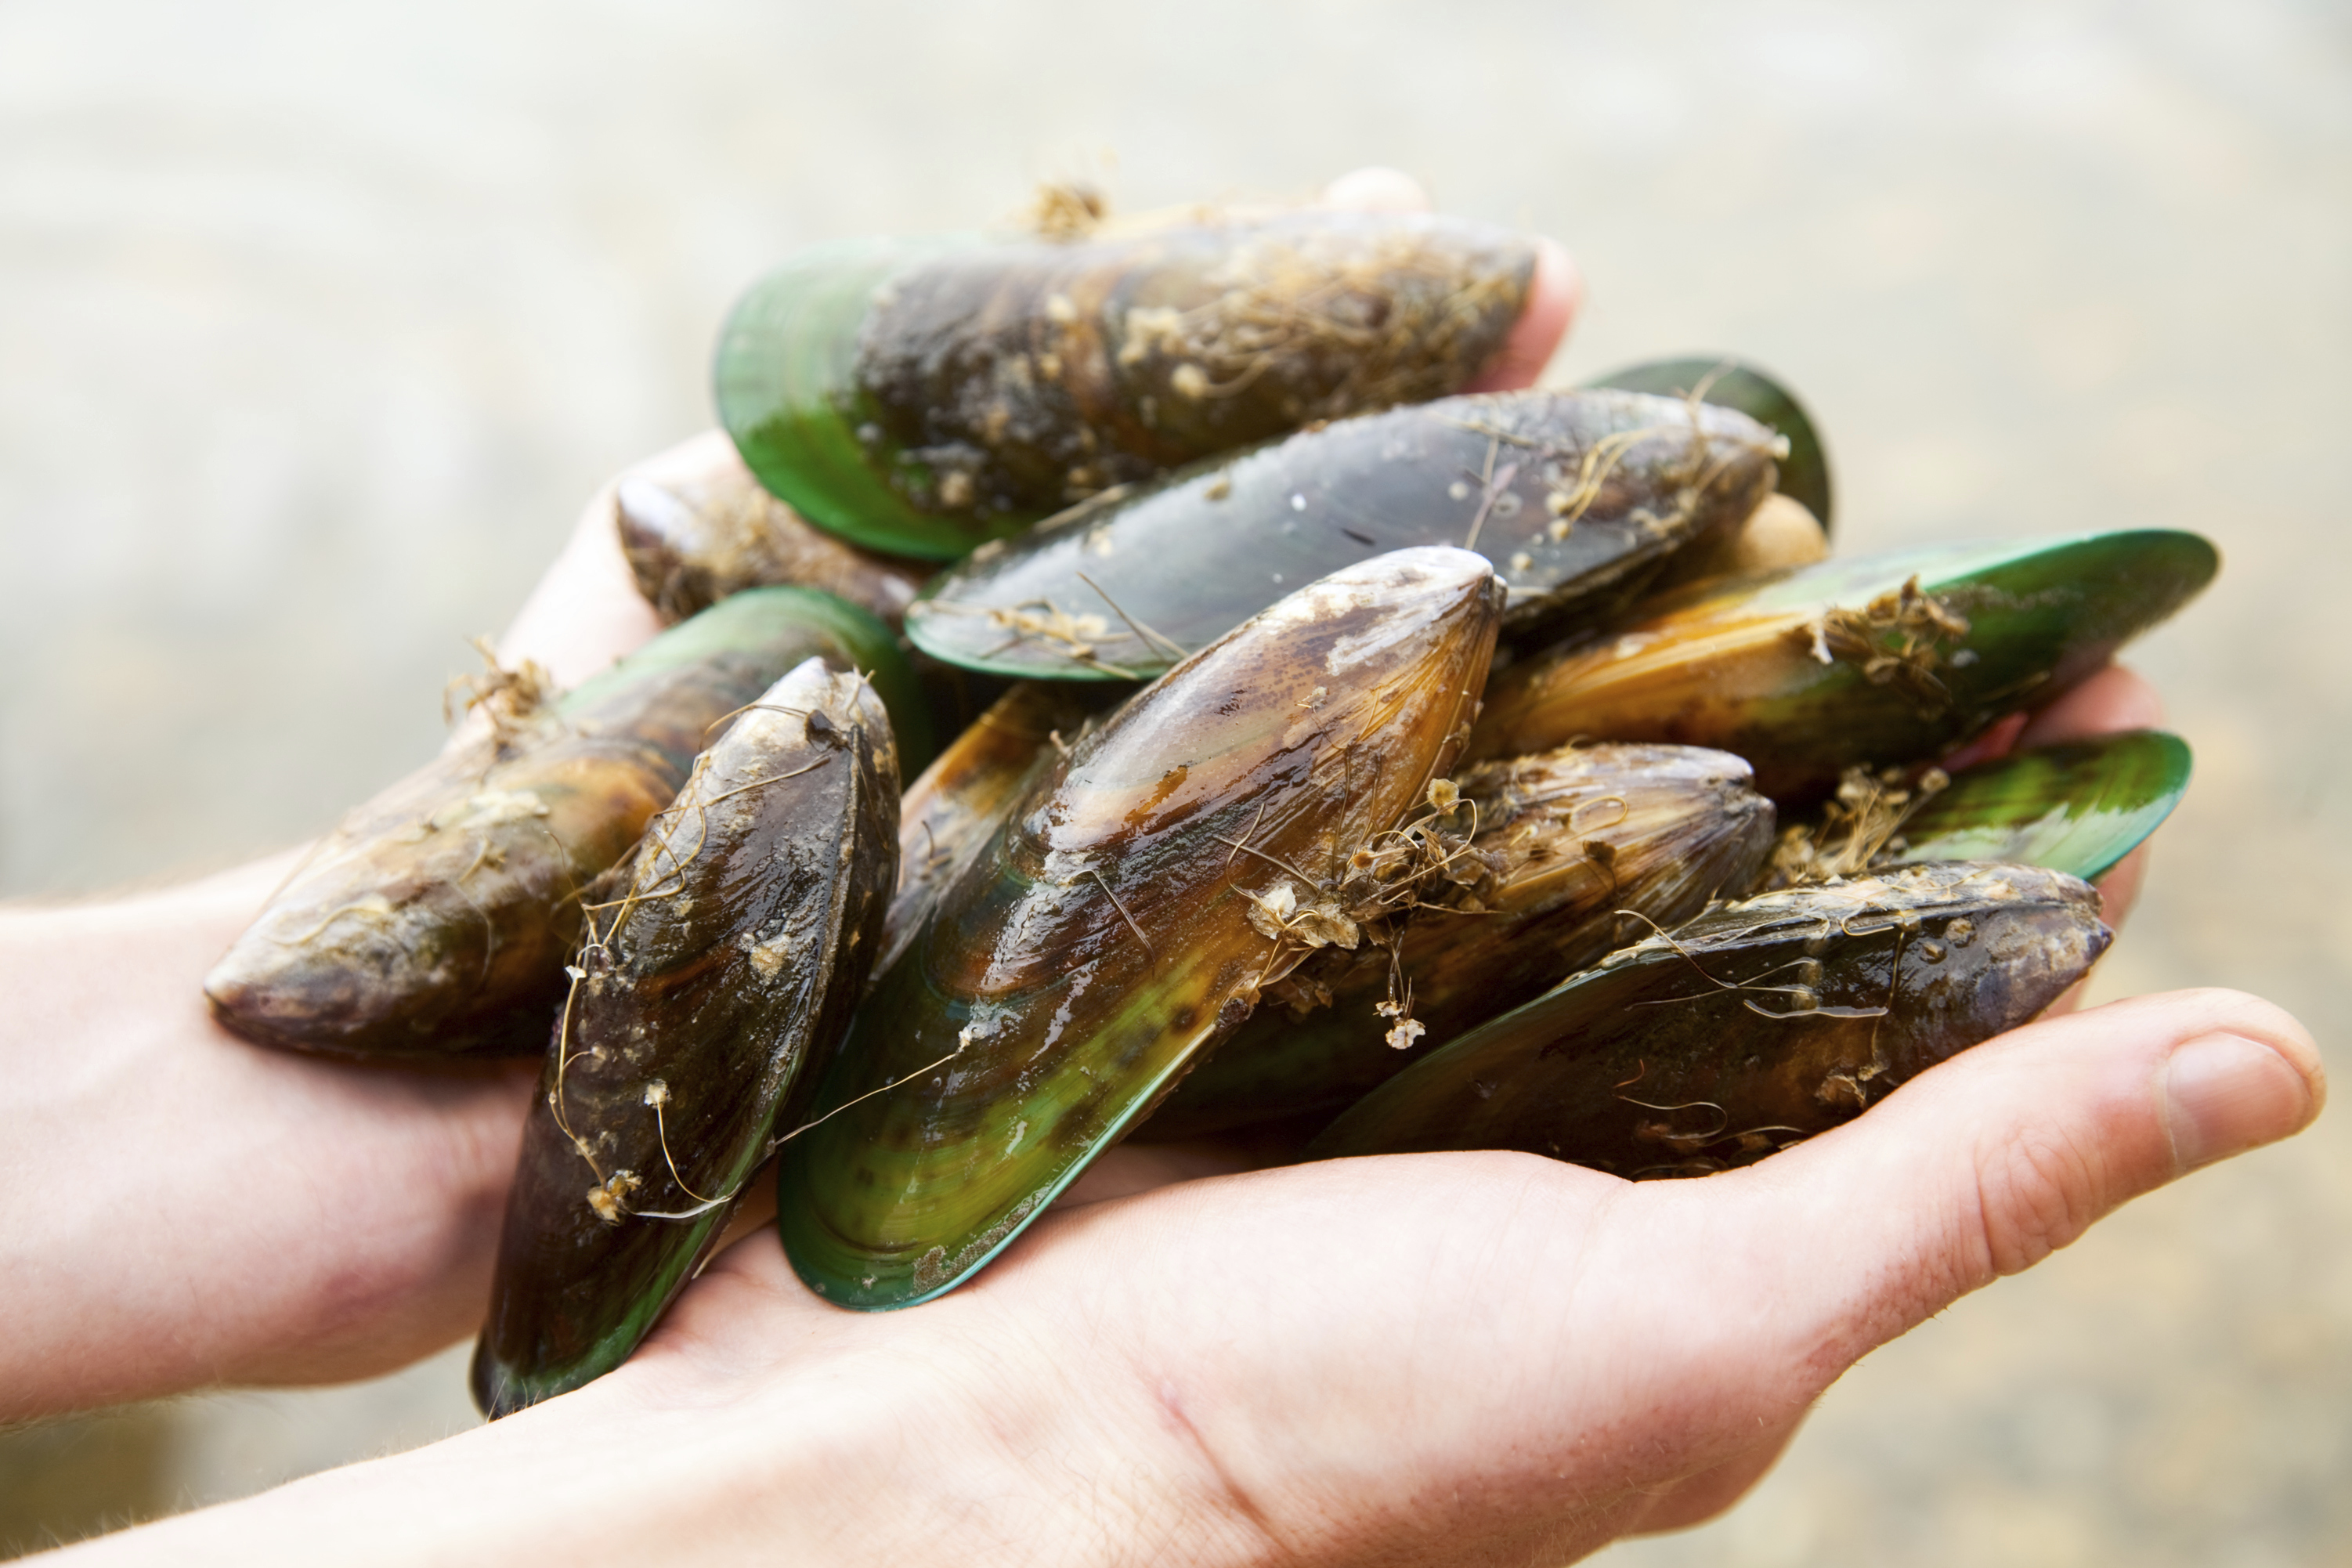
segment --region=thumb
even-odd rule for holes
[[[2302,1131],[2325,1103],[2324,1072],[2311,1036],[2283,1009],[2242,993],[2203,989],[2134,999],[2015,1029],[1924,1074],[1862,1118],[1757,1167],[1754,1200],[1770,1209],[1769,1234],[1804,1239],[1753,1262],[1807,1342],[1789,1347],[1829,1381],[1858,1357],[1983,1285],[2037,1263],[2125,1202],[2196,1168]]]

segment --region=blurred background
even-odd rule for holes
[[[2199,984],[2251,988],[2297,1011],[2352,1086],[2352,905],[2330,891],[2352,871],[2345,433],[2352,413],[2352,13],[2318,0],[1486,5],[1197,0],[1160,13],[1044,0],[938,5],[493,0],[350,3],[9,0],[0,10],[0,898],[69,900],[222,866],[310,836],[436,749],[443,681],[474,663],[464,639],[501,626],[605,475],[710,423],[705,358],[730,299],[766,265],[812,240],[982,225],[1013,214],[1042,177],[1095,177],[1128,209],[1222,195],[1295,196],[1365,163],[1415,174],[1444,207],[1562,237],[1588,274],[1591,303],[1552,380],[1665,353],[1733,349],[1774,368],[1809,400],[1832,447],[1842,549],[2143,524],[2204,530],[2228,558],[2217,586],[2131,657],[2164,687],[2200,769],[2131,930],[2096,977],[2098,998]],[[1607,1554],[1610,1564],[2352,1563],[2352,1112],[2308,1135],[2143,1201],[2031,1275],[1969,1300],[1873,1358],[1832,1392],[1777,1474],[1724,1521]],[[456,1351],[381,1383],[324,1392],[226,1393],[0,1434],[0,1548],[21,1552],[433,1438],[473,1421]]]

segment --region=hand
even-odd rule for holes
[[[593,1384],[450,1442],[99,1543],[122,1556],[296,1561],[334,1538],[339,1560],[638,1562],[894,1560],[947,1549],[966,1562],[1561,1563],[1626,1532],[1688,1525],[1727,1506],[1768,1468],[1811,1402],[1856,1358],[1996,1277],[2029,1267],[2131,1195],[2309,1123],[2324,1096],[2315,1050],[2291,1017],[2240,994],[2196,991],[2032,1024],[1925,1074],[1856,1121],[1755,1166],[1699,1180],[1637,1184],[1524,1154],[1428,1154],[1332,1162],[1179,1184],[1049,1213],[972,1284],[918,1310],[866,1316],[839,1311],[799,1286],[765,1226],[721,1255],[632,1361]]]
[[[0,1308],[12,1330],[0,1345],[0,1423],[214,1385],[334,1382],[389,1372],[478,1328],[535,1064],[487,1068],[362,1067],[277,1052],[239,1039],[212,1021],[199,990],[203,974],[292,867],[291,854],[190,887],[102,907],[0,912],[0,982],[12,1002],[0,1033],[0,1161],[18,1216],[0,1237]],[[599,671],[659,629],[620,554],[609,485],[589,503],[571,541],[499,643],[503,661],[538,660],[566,688]],[[1565,331],[1580,288],[1564,250],[1545,241],[1529,304],[1484,384],[1498,387],[1530,383]],[[1333,187],[1333,205],[1427,205],[1402,175],[1368,170]]]

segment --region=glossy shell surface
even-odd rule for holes
[[[745,588],[794,585],[823,590],[858,606],[895,630],[929,571],[923,564],[861,550],[805,522],[756,481],[723,433],[710,432],[620,475],[612,489],[615,530],[641,593],[666,622],[675,624]]]
[[[684,782],[694,759],[732,713],[813,655],[869,670],[877,688],[919,721],[908,672],[886,627],[829,595],[774,587],[738,595],[664,634],[512,732],[452,752],[353,812],[302,863],[205,979],[215,1014],[241,1035],[290,1048],[362,1056],[529,1055],[538,1053],[564,984],[563,963],[579,939],[582,890],[624,854]]]
[[[1320,1110],[1327,1119],[1474,1025],[1529,999],[1655,924],[1680,923],[1717,898],[1744,895],[1774,840],[1775,811],[1748,787],[1751,771],[1738,757],[1697,748],[1632,744],[1581,747],[1470,769],[1455,778],[1465,813],[1480,824],[1460,860],[1462,878],[1400,921],[1391,947],[1328,948],[1301,966],[1267,1005],[1179,1086],[1139,1135],[1176,1140]],[[1398,994],[1409,996],[1412,1027],[1396,1042],[1397,1014],[1380,1010]]]
[[[1698,1174],[1751,1162],[1853,1117],[1923,1070],[2035,1016],[2085,972],[2110,942],[2094,889],[2060,872],[1990,863],[1938,863],[1731,903],[1614,953],[1538,998],[1467,1034],[1352,1106],[1308,1151],[1318,1156],[1492,1147],[1543,1153],[1630,1177]]]
[[[1784,438],[1788,446],[1779,463],[1777,489],[1805,506],[1825,531],[1832,524],[1833,495],[1830,466],[1824,444],[1810,414],[1783,382],[1757,365],[1728,355],[1676,357],[1637,363],[1597,377],[1585,384],[1680,397],[1696,394],[1706,402],[1746,414]]]
[[[947,560],[1098,491],[1322,419],[1456,392],[1496,351],[1523,306],[1536,253],[1527,238],[1480,225],[1419,215],[1297,212],[1267,217],[1206,220],[1067,240],[860,242],[806,253],[761,280],[735,308],[722,332],[714,373],[721,420],[760,479],[812,521],[870,548]]]
[[[1301,584],[1394,549],[1452,544],[1484,553],[1510,589],[1507,630],[1513,633],[1618,609],[1680,545],[1738,524],[1771,489],[1774,437],[1738,413],[1702,406],[1632,393],[1539,391],[1460,397],[1333,423],[1126,494],[1108,494],[1066,513],[1018,541],[987,546],[933,581],[908,614],[908,635],[928,654],[968,668],[1047,679],[1151,677]]]
[[[2103,876],[2160,826],[2188,789],[2192,759],[2186,741],[2165,731],[2137,731],[2021,752],[1955,774],[1947,788],[1930,797],[1902,825],[1903,844],[1885,859],[1888,865],[1947,859],[2004,860],[2040,866],[2092,880]]]
[[[2210,582],[2219,562],[2211,544],[2190,532],[2134,531],[1991,546],[1958,546],[1837,560],[1761,578],[1706,581],[1668,595],[1597,636],[1517,663],[1496,676],[1471,748],[1474,758],[1520,755],[1577,739],[1665,741],[1717,747],[1748,758],[1764,794],[1799,801],[1825,792],[1846,767],[1933,760],[2004,714],[2043,705],[2104,664],[2118,646],[2167,617]]]
[[[1263,931],[1271,906],[1297,929],[1310,918],[1321,879],[1346,866],[1355,847],[1392,830],[1451,764],[1490,658],[1503,596],[1485,561],[1465,552],[1403,551],[1308,586],[1186,662],[1127,705],[1033,785],[992,842],[959,869],[914,943],[876,986],[814,1107],[828,1118],[785,1147],[778,1217],[788,1256],[804,1281],[835,1304],[871,1309],[911,1304],[953,1286],[1007,1244],[1103,1148],[1118,1139],[1210,1045],[1245,1018],[1267,986],[1312,948]]]
[[[494,1417],[580,1385],[618,1364],[640,1342],[719,1231],[807,1074],[823,1070],[863,989],[895,868],[898,782],[887,715],[865,681],[811,659],[775,683],[696,764],[692,778],[590,900],[589,928],[526,1125],[517,1180],[510,1191],[489,1317],[473,1367],[476,1399]]]
[[[877,973],[887,969],[914,936],[954,871],[973,850],[992,837],[1027,783],[1056,748],[1076,741],[1092,714],[1081,690],[1065,683],[1018,682],[962,731],[907,789],[901,803],[898,881],[887,912]]]

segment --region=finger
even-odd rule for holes
[[[1404,172],[1386,166],[1368,166],[1340,176],[1324,187],[1319,205],[1340,210],[1373,212],[1424,212],[1431,209],[1430,198],[1418,181]]]
[[[1723,1245],[1743,1254],[1726,1289],[1759,1303],[1757,1321],[1785,1338],[1782,1353],[1822,1386],[1864,1353],[1996,1278],[2029,1268],[2123,1203],[2198,1167],[2301,1131],[2325,1102],[2323,1068],[2309,1034],[2284,1010],[2244,994],[2209,989],[2139,998],[2019,1028],[1926,1073],[1857,1120],[1734,1177],[1687,1184],[1681,1202],[1706,1202],[1706,1187],[1739,1183],[1743,1203],[1716,1208],[1714,1218],[1736,1220]],[[1749,1236],[1776,1238],[1768,1249],[1739,1244]]]
[[[1539,237],[1527,304],[1493,361],[1464,389],[1472,393],[1517,390],[1535,384],[1570,328],[1583,300],[1584,286],[1581,276],[1568,250],[1552,239]]]
[[[1570,328],[1582,301],[1585,284],[1567,248],[1551,239],[1539,237],[1526,304],[1495,358],[1463,389],[1466,394],[1517,390],[1534,385]],[[1327,185],[1320,199],[1323,205],[1345,210],[1416,212],[1428,211],[1431,205],[1425,191],[1412,176],[1392,168],[1375,166],[1351,172]]]

